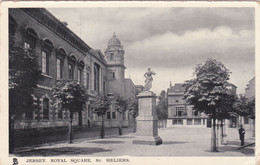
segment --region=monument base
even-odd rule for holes
[[[136,144],[157,145],[162,144],[162,139],[159,137],[158,132],[158,121],[156,109],[156,96],[153,92],[149,91],[143,91],[137,95],[138,99],[138,105],[139,115],[136,119],[137,123],[137,135],[135,139],[134,139],[132,143]]]
[[[158,136],[152,137],[154,136],[137,136],[133,142],[131,143],[135,144],[139,144],[150,145],[158,145],[162,144],[162,139]]]

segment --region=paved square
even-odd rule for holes
[[[163,129],[159,129],[159,135],[163,140],[163,144],[158,146],[144,145],[140,145],[132,144],[132,142],[135,138],[136,134],[132,133],[127,134],[122,136],[111,136],[104,139],[85,139],[75,140],[74,144],[60,143],[55,144],[50,146],[45,146],[34,148],[30,150],[17,153],[16,156],[87,156],[93,156],[97,157],[104,156],[108,157],[113,156],[182,156],[254,156],[254,146],[250,146],[243,149],[238,150],[238,147],[240,147],[240,143],[237,129],[231,128],[227,128],[228,138],[228,145],[218,145],[219,152],[211,152],[210,150],[211,128],[165,128]],[[255,139],[251,137],[250,131],[247,131],[247,135],[245,140],[246,144],[253,143]]]

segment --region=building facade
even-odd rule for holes
[[[167,127],[181,127],[185,126],[194,127],[205,127],[209,126],[211,122],[205,114],[198,112],[194,110],[193,109],[191,105],[187,105],[186,101],[183,98],[183,97],[185,90],[184,83],[178,83],[173,86],[171,84],[169,89],[168,87],[167,91],[168,109],[168,114]]]
[[[67,27],[67,23],[59,20],[44,8],[9,8],[9,34],[13,35],[16,41],[22,44],[25,49],[32,49],[34,55],[38,57],[38,62],[40,66],[42,79],[37,86],[38,87],[32,95],[36,108],[30,115],[26,115],[22,120],[15,122],[15,129],[23,129],[41,127],[50,127],[67,126],[69,118],[69,113],[54,105],[54,99],[51,93],[52,86],[62,79],[67,79],[76,80],[87,88],[87,92],[89,96],[85,110],[79,113],[74,114],[73,125],[80,125],[95,124],[99,119],[92,112],[88,106],[98,93],[102,93],[106,95],[109,93],[115,93],[131,99],[135,98],[134,92],[135,88],[131,79],[124,79],[124,51],[122,47],[118,47],[109,41],[108,48],[104,55],[100,50],[96,50],[90,47]],[[114,63],[113,57],[107,58],[113,51],[116,62]],[[114,88],[119,86],[121,88]],[[112,49],[116,47],[117,49]]]
[[[248,83],[246,88],[245,89],[245,97],[249,100],[251,100],[255,98],[255,77],[251,79]],[[245,128],[249,130],[253,130],[255,129],[254,124],[255,126],[255,120],[250,118],[247,116],[240,116],[241,124],[244,125]]]

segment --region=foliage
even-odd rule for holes
[[[222,104],[227,101],[225,99],[230,96],[227,88],[230,72],[222,63],[216,60],[212,59],[208,59],[204,64],[199,64],[196,68],[194,74],[195,78],[185,82],[186,89],[184,97],[188,103],[194,105],[194,109],[209,115],[212,117],[216,118],[218,114],[224,111]]]
[[[234,110],[234,104],[236,99],[236,95],[235,95],[231,93],[226,93],[228,94],[223,95],[218,108],[216,110],[216,118],[221,120],[222,119],[229,119],[230,117],[231,112],[235,111]]]
[[[243,116],[248,116],[253,119],[255,118],[255,98],[249,99],[244,96],[240,96],[238,99],[237,97],[234,105],[234,110],[238,115]]]
[[[90,107],[93,111],[95,113],[99,116],[101,116],[105,115],[108,109],[109,109],[110,103],[109,99],[105,96],[100,94],[98,95],[97,96],[94,101],[91,102]]]
[[[159,120],[163,119],[167,119],[168,117],[168,110],[167,110],[168,108],[166,94],[165,90],[164,91],[163,89],[158,97],[159,102],[158,103],[157,108],[156,106],[158,118]]]
[[[115,106],[115,110],[121,113],[127,110],[128,106],[128,100],[124,99],[123,97],[117,96],[115,101],[115,105],[113,106]]]
[[[134,99],[136,100],[131,100],[128,105],[129,107],[129,114],[134,118],[136,118],[138,115],[138,100]]]
[[[247,106],[248,104],[247,108],[248,106],[248,115],[251,119],[255,119],[255,98],[253,98],[249,100]]]
[[[34,55],[32,50],[28,49],[24,49],[22,45],[16,42],[13,36],[11,34],[9,37],[9,109],[10,115],[16,115],[17,118],[22,114],[32,112],[33,108],[33,99],[31,95],[37,87],[37,83],[41,80],[41,72],[39,68],[37,57]]]
[[[72,115],[76,112],[82,111],[85,107],[88,96],[86,91],[87,91],[85,87],[76,81],[68,80],[63,80],[56,83],[56,84],[52,89],[52,93],[54,98],[56,98],[55,106],[56,105],[61,105],[62,108],[70,111],[71,115]]]

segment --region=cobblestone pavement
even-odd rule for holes
[[[158,146],[144,145],[140,145],[132,144],[132,142],[135,138],[137,134],[131,133],[120,136],[110,136],[103,139],[81,139],[76,141],[72,144],[64,143],[66,142],[53,144],[49,146],[47,145],[33,148],[15,153],[16,156],[93,156],[97,157],[104,156],[108,157],[111,156],[254,156],[254,145],[238,150],[240,143],[237,129],[231,128],[227,129],[227,145],[221,145],[219,144],[218,148],[219,152],[210,152],[211,140],[211,128],[165,128],[163,129],[159,129],[159,135],[163,140],[163,144]],[[255,139],[250,135],[250,131],[247,131],[247,135],[245,141],[246,144],[254,143]]]

